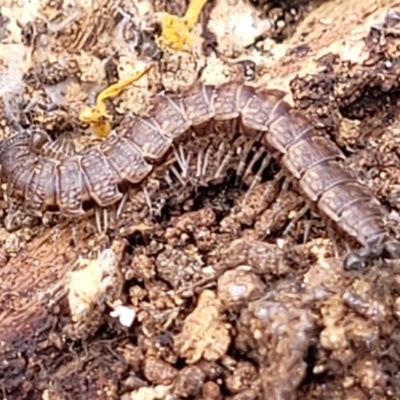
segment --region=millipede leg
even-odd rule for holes
[[[153,215],[152,204],[149,192],[146,186],[147,185],[142,185],[142,189],[143,193],[147,206],[148,206],[150,215]]]
[[[178,170],[176,169],[174,165],[172,166],[170,167],[172,168],[170,168],[173,173],[177,179],[178,179],[182,186],[185,186],[186,184]]]
[[[109,217],[108,210],[107,208],[103,208],[102,211],[104,226],[104,233],[108,231],[109,225]]]
[[[261,181],[262,179],[262,175],[264,171],[268,166],[271,160],[271,155],[267,153],[260,167],[255,175],[249,188],[246,193],[245,197],[244,202],[246,202],[250,194],[254,189]],[[246,170],[245,174],[245,176],[247,172]]]
[[[246,166],[246,161],[249,154],[255,142],[253,141],[249,141],[244,147],[244,148],[240,155],[240,158],[237,170],[237,176],[241,178],[242,178],[243,172]]]
[[[202,148],[201,148],[198,154],[196,168],[196,173],[195,177],[198,181],[199,180],[202,174],[202,162],[204,153],[204,149]]]
[[[96,226],[99,234],[103,234],[107,232],[109,226],[108,225],[108,210],[109,209],[105,208],[96,207],[95,212],[95,214]]]
[[[335,235],[335,230],[333,226],[332,227],[332,222],[331,220],[327,220],[326,223],[326,228],[328,236],[330,239],[332,243],[334,253],[334,257],[337,258],[341,257],[340,256],[339,253],[338,244]]]
[[[168,186],[172,187],[173,185],[173,181],[171,177],[171,172],[169,168],[165,173],[164,175],[164,179]]]
[[[290,221],[288,225],[285,229],[283,233],[283,236],[287,235],[294,227],[297,222],[310,210],[310,208],[308,204],[305,204],[296,214],[294,218]]]
[[[173,153],[178,164],[182,172],[181,176],[184,178],[187,176],[188,170],[188,166],[187,159],[185,156],[183,147],[180,143],[179,146],[179,152],[175,145],[174,147],[173,145]]]
[[[206,175],[206,171],[209,163],[210,154],[212,150],[213,149],[209,146],[206,151],[204,159],[204,162],[201,171],[201,175],[200,180],[201,178],[201,183],[203,183],[203,179]]]
[[[226,167],[229,163],[233,155],[231,149],[226,155],[222,161],[219,167],[214,176],[214,179],[219,179],[221,176]]]
[[[99,207],[96,207],[95,210],[95,214],[96,226],[99,234],[103,233],[102,232],[101,215],[101,211]]]
[[[126,204],[127,200],[129,196],[128,192],[125,192],[121,200],[118,205],[118,207],[116,213],[116,218],[118,219],[121,215]]]
[[[71,228],[71,232],[72,242],[75,247],[77,247],[79,242],[77,229],[76,226],[72,226]]]
[[[215,174],[214,175],[214,179],[218,180],[219,178],[220,180],[235,153],[235,149],[238,148],[244,144],[246,140],[246,138],[242,136],[240,136],[235,142],[235,146],[232,146],[227,153],[226,153],[218,164],[219,166]]]
[[[304,244],[307,243],[310,233],[313,222],[312,220],[308,220],[310,221],[306,221],[305,225],[305,229],[304,230],[302,243]]]
[[[261,148],[255,153],[255,154],[246,169],[243,175],[243,181],[250,174],[256,162],[260,160],[262,156],[266,154],[266,156],[263,162],[264,167],[260,167],[259,171],[262,170],[267,167],[271,159],[271,155],[265,152],[265,149]],[[265,164],[265,159],[267,159],[267,161]]]
[[[282,184],[281,191],[282,192],[286,192],[289,188],[290,185],[292,181],[292,178],[286,177],[285,178]]]
[[[226,139],[225,139],[218,145],[217,156],[217,165],[220,165],[222,161],[223,157],[224,153],[225,155],[226,144],[227,146]]]

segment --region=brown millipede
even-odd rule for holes
[[[387,230],[384,223],[388,213],[368,188],[357,181],[342,165],[344,155],[334,143],[324,136],[319,135],[306,118],[284,101],[285,93],[279,90],[259,88],[237,82],[230,82],[217,86],[197,83],[180,95],[157,95],[147,116],[126,115],[121,125],[102,141],[79,153],[55,151],[42,153],[42,148],[50,147],[48,138],[38,132],[23,132],[3,141],[0,146],[0,162],[3,178],[15,193],[24,199],[27,210],[35,215],[40,215],[47,210],[57,210],[66,216],[84,215],[86,203],[91,202],[102,208],[106,208],[120,202],[128,185],[139,185],[164,158],[185,134],[195,138],[201,138],[213,133],[239,132],[244,138],[258,138],[267,150],[278,152],[282,168],[297,180],[300,188],[307,198],[317,205],[318,209],[366,248],[379,253],[385,250],[395,256],[397,247],[387,240]]]

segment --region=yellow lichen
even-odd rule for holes
[[[187,51],[191,49],[193,41],[192,29],[193,29],[197,22],[202,9],[207,0],[191,0],[186,13],[184,17],[179,17],[166,13],[162,16],[161,25],[162,33],[157,42],[162,46],[165,46],[177,51]]]
[[[101,92],[99,94],[96,99],[96,105],[92,107],[85,106],[80,113],[79,118],[82,122],[88,123],[97,136],[101,137],[105,137],[111,132],[111,123],[112,117],[108,112],[105,100],[109,98],[112,98],[117,96],[130,85],[138,80],[148,72],[152,68],[152,64],[142,71],[137,73],[132,76],[122,80],[108,87]]]

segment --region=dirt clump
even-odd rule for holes
[[[4,182],[1,187],[0,212],[0,399],[197,399],[201,400],[322,399],[395,399],[400,397],[399,353],[400,279],[397,260],[372,260],[365,269],[348,271],[344,267],[344,254],[356,244],[333,229],[313,208],[309,208],[295,185],[282,172],[278,159],[262,164],[269,154],[256,144],[249,154],[253,166],[224,169],[220,180],[181,184],[174,170],[182,154],[204,159],[203,143],[217,151],[207,153],[211,173],[220,167],[221,142],[235,163],[240,157],[239,138],[228,132],[223,137],[197,138],[185,136],[168,159],[159,162],[150,177],[129,190],[124,208],[101,211],[90,208],[84,217],[70,219],[51,211],[40,217],[30,215]],[[288,91],[288,101],[310,119],[311,124],[335,141],[347,156],[346,164],[390,211],[390,223],[396,228],[400,206],[399,54],[400,12],[394,1],[367,0],[355,4],[343,1],[268,1],[222,0],[207,1],[193,30],[192,51],[179,51],[160,45],[162,13],[184,16],[189,4],[185,1],[36,0],[22,6],[19,1],[7,0],[0,10],[0,135],[2,140],[24,130],[40,127],[56,142],[68,137],[78,152],[103,139],[95,136],[89,124],[81,119],[82,108],[96,106],[100,92],[152,65],[148,72],[118,95],[105,101],[107,115],[118,132],[127,113],[147,114],[151,100],[158,92],[178,93],[198,80],[217,86],[232,79]],[[71,148],[63,144],[62,151],[67,155]],[[97,231],[107,222],[106,233]]]

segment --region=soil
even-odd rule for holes
[[[107,233],[98,233],[93,209],[80,219],[47,212],[42,218],[31,217],[3,183],[0,205],[0,399],[112,399],[131,400],[158,399],[247,400],[342,399],[400,399],[400,273],[398,260],[372,260],[365,269],[348,271],[344,267],[344,255],[357,244],[331,228],[329,222],[305,206],[306,201],[289,181],[282,183],[279,162],[272,162],[264,171],[261,181],[249,192],[254,175],[242,180],[229,170],[220,182],[198,187],[189,185],[179,190],[161,178],[165,165],[141,186],[130,190],[129,198],[120,216],[109,209]],[[108,104],[116,127],[127,112],[146,113],[153,97],[161,91],[178,93],[198,80],[217,85],[235,79],[287,91],[289,101],[335,141],[348,157],[346,164],[388,209],[393,224],[398,226],[400,206],[400,9],[394,0],[269,1],[221,0],[208,1],[194,30],[195,41],[190,52],[175,51],[158,46],[160,12],[184,15],[187,1],[61,0],[31,1],[5,0],[0,10],[0,134],[3,139],[23,129],[39,126],[55,139],[73,133],[77,147],[83,148],[98,140],[78,116],[84,105],[93,105],[97,94],[108,86],[135,73],[152,63],[154,68]]]

